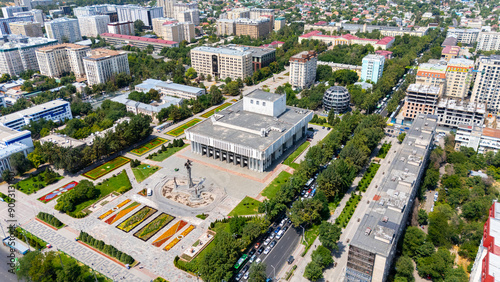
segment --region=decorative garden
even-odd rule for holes
[[[73,189],[78,183],[79,182],[73,181],[69,183],[60,188],[57,189],[39,198],[38,200],[44,203],[47,203],[63,194],[64,193]]]
[[[135,155],[137,156],[141,156],[150,151],[165,143],[169,141],[169,140],[162,138],[158,137],[141,146],[130,151],[130,153]]]
[[[172,136],[177,137],[183,134],[185,129],[187,129],[193,126],[201,121],[200,119],[195,118],[180,126],[171,130],[172,131],[167,132],[167,134]]]
[[[130,159],[122,156],[120,156],[116,158],[107,162],[102,165],[83,174],[83,176],[84,176],[93,180],[95,180],[120,167],[130,162]]]
[[[201,115],[201,117],[205,118],[209,118],[211,116],[215,113],[224,109],[233,104],[229,103],[224,103],[216,108],[209,111]]]
[[[48,168],[42,172],[37,175],[30,176],[29,178],[22,180],[15,184],[15,188],[24,193],[29,195],[36,192],[44,188],[49,185],[58,181],[63,178],[62,176]]]
[[[112,213],[118,209],[122,207],[131,201],[130,199],[126,199],[126,200],[119,204],[114,208],[110,210],[109,210],[105,213],[98,217],[101,220],[108,216]]]
[[[181,240],[191,232],[195,227],[192,225],[191,225],[185,230],[177,237],[168,244],[166,246],[164,249],[165,251],[169,251],[171,249]]]
[[[164,233],[153,242],[152,245],[156,247],[159,247],[167,241],[185,226],[188,223],[185,221],[181,220],[177,222],[172,226]]]
[[[116,214],[107,219],[105,222],[111,225],[117,221],[122,218],[136,208],[140,206],[140,204],[136,202],[133,202],[124,209]]]
[[[166,213],[162,213],[141,229],[134,234],[135,237],[140,239],[144,241],[147,241],[164,227],[170,223],[171,221],[175,219],[176,218]]]
[[[123,231],[128,233],[129,232],[138,225],[144,221],[148,218],[153,214],[157,212],[157,210],[153,208],[146,206],[145,206],[123,222],[117,226],[117,228]]]

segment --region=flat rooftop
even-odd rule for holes
[[[485,104],[481,103],[470,102],[468,103],[463,101],[456,101],[458,100],[443,98],[445,99],[441,99],[438,103],[438,107],[445,107],[449,109],[463,111],[485,114],[486,110]]]
[[[257,47],[253,46],[249,46],[239,45],[230,44],[223,47],[227,48],[234,49],[241,51],[246,51],[251,52],[253,57],[261,57],[270,53],[276,53],[275,49],[271,48]]]
[[[283,95],[264,91],[259,89],[257,89],[245,96],[245,97],[268,101],[272,102],[277,100]]]
[[[43,104],[37,105],[30,108],[19,111],[0,117],[0,123],[6,123],[20,119],[25,117],[26,116],[30,116],[37,113],[60,106],[65,105],[69,105],[69,102],[62,100],[54,100]]]
[[[113,50],[101,48],[97,49],[95,49],[91,51],[91,55],[84,58],[86,59],[97,60],[112,57],[124,54],[124,52]]]
[[[37,49],[37,51],[45,52],[52,51],[56,49],[78,49],[89,49],[89,47],[76,44],[68,43],[62,43],[64,44],[59,44],[45,47]]]
[[[399,151],[391,162],[389,169],[384,178],[382,183],[378,188],[374,199],[365,199],[370,201],[369,208],[367,212],[362,219],[360,224],[351,242],[351,245],[375,253],[384,257],[389,257],[393,242],[394,243],[400,228],[403,228],[406,224],[403,220],[403,215],[413,204],[414,193],[418,186],[418,175],[424,168],[426,155],[432,142],[434,133],[437,123],[437,116],[420,114],[415,120],[407,134],[402,146]]]
[[[153,79],[148,79],[146,80],[140,84],[135,86],[136,88],[149,89],[156,88],[156,87],[176,90],[184,92],[192,93],[194,95],[201,95],[200,91],[204,90],[201,88],[184,85],[173,83],[168,81],[164,81]]]
[[[244,56],[250,54],[251,54],[251,52],[243,50],[239,50],[231,48],[227,48],[219,47],[220,48],[213,47],[202,46],[194,48],[192,50],[205,52],[221,54],[228,55],[240,56]]]
[[[276,118],[271,116],[264,115],[246,111],[243,110],[243,99],[230,106],[218,112],[209,118],[186,130],[192,133],[235,144],[241,145],[258,150],[264,151],[271,145],[284,135],[290,129],[306,117],[312,111],[287,106],[285,112]],[[265,137],[260,136],[260,130],[265,129],[272,128],[277,130],[270,130]]]
[[[50,142],[55,144],[61,147],[68,148],[72,148],[82,146],[86,144],[84,141],[81,141],[64,135],[58,134],[53,134],[40,138],[41,143]]]
[[[429,94],[438,95],[440,91],[440,88],[438,87],[420,84],[410,84],[407,89],[407,92],[411,92],[424,93]]]

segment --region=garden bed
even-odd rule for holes
[[[146,206],[141,209],[135,213],[123,222],[117,226],[117,228],[127,233],[129,232],[152,215],[157,212],[157,210],[153,208]]]
[[[228,107],[233,104],[230,103],[225,103],[221,105],[201,115],[201,117],[205,118],[209,118],[211,116],[215,113]]]
[[[114,208],[110,210],[109,210],[105,213],[98,217],[98,219],[102,220],[103,219],[108,216],[112,213],[118,209],[122,207],[131,201],[130,199],[126,199],[126,200],[119,204]]]
[[[162,138],[158,137],[141,146],[130,151],[130,153],[135,155],[137,156],[141,156],[147,153],[161,145],[168,142],[169,140]]]
[[[95,180],[122,166],[130,162],[130,159],[122,156],[120,156],[108,162],[107,162],[102,165],[83,174],[83,176],[84,176],[92,180]]]
[[[177,237],[168,244],[166,245],[164,249],[165,251],[169,251],[171,249],[181,240],[186,236],[193,230],[196,228],[192,225],[191,225],[185,230]]]
[[[126,215],[136,208],[140,206],[140,204],[136,202],[131,203],[131,204],[121,211],[107,219],[105,222],[109,224],[112,224],[119,220]]]
[[[134,237],[138,238],[144,241],[147,241],[164,227],[170,223],[171,221],[175,219],[175,217],[165,213],[161,213],[161,214],[134,234],[133,233]]]
[[[180,126],[166,133],[166,134],[170,135],[174,137],[177,137],[183,134],[185,129],[187,129],[193,126],[201,121],[200,119],[195,118]]]
[[[375,163],[371,163],[369,167],[367,169],[361,180],[359,182],[357,187],[359,191],[364,192],[366,192],[367,189],[377,172],[379,168],[382,165]]]
[[[187,222],[183,220],[181,220],[177,222],[172,226],[164,233],[154,241],[153,241],[152,245],[156,247],[159,247],[167,241],[179,231],[186,225],[187,225]]]
[[[55,199],[64,193],[71,190],[78,185],[78,182],[74,181],[71,182],[37,199],[40,201],[44,203],[47,203]]]
[[[385,158],[390,149],[392,145],[393,144],[389,142],[385,142],[381,147],[376,157],[381,158],[381,159]]]

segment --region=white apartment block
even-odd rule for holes
[[[29,11],[17,12],[13,13],[14,15],[14,17],[33,16],[35,22],[41,26],[42,28],[44,24],[44,18],[43,11],[38,9],[33,9]]]
[[[486,106],[489,111],[499,112],[500,108],[500,55],[493,55],[488,57],[480,57],[478,60],[479,64],[472,93],[471,100],[478,103],[486,103]]]
[[[96,5],[81,7],[77,7],[73,9],[73,15],[76,17],[82,16],[97,15],[107,12],[115,12],[117,5],[104,4],[102,5]]]
[[[158,0],[157,2],[157,6],[162,8],[163,10],[163,15],[168,18],[173,18],[175,13],[174,10],[175,0]]]
[[[197,9],[190,9],[184,11],[175,13],[175,18],[180,22],[193,22],[195,25],[199,25],[200,23],[199,14],[199,10]]]
[[[252,8],[250,11],[249,19],[258,19],[263,16],[274,16],[274,10],[272,9],[266,9],[256,8]]]
[[[87,46],[66,43],[42,48],[36,50],[36,55],[40,69],[40,74],[52,77],[60,77],[70,72],[74,73],[76,77],[80,78],[85,76],[85,71],[83,63],[83,59],[91,49]]]
[[[191,50],[191,64],[198,74],[210,75],[214,78],[216,77],[223,79],[229,77],[233,80],[239,78],[243,79],[252,75],[253,71],[252,53],[246,50],[242,47],[225,48],[221,47],[217,48],[201,46],[203,47],[197,47]]]
[[[107,24],[108,32],[113,34],[130,35],[134,35],[135,33],[134,23],[129,21],[125,22],[116,22]]]
[[[464,99],[468,94],[469,89],[470,85],[473,75],[474,62],[475,61],[461,58],[456,58],[450,60],[447,65],[446,72],[446,85],[445,96],[453,98]]]
[[[130,74],[128,59],[127,53],[113,50],[98,48],[100,49],[95,49],[89,52],[89,56],[83,58],[83,61],[87,78],[88,85],[91,86],[95,84],[106,83],[110,78],[119,73],[123,73]]]
[[[489,51],[496,50],[500,50],[500,32],[481,32],[478,37],[476,50]]]
[[[163,17],[163,7],[145,7],[134,5],[123,5],[121,6],[117,6],[116,9],[118,16],[120,22],[127,21],[135,22],[137,20],[141,20],[145,26],[152,27],[152,19],[156,18]]]
[[[6,73],[12,76],[17,75],[26,70],[39,70],[39,64],[38,64],[35,52],[36,49],[52,45],[57,44],[57,40],[37,37],[29,37],[18,35],[8,35],[9,41],[0,45],[0,73]]]
[[[222,18],[229,19],[249,18],[250,18],[250,9],[246,8],[238,8],[227,12],[226,14],[220,16],[222,17],[219,18],[224,19]]]
[[[304,51],[295,55],[290,58],[290,74],[289,78],[290,80],[290,84],[294,87],[303,89],[309,87],[314,84],[316,77],[317,59],[317,55],[315,51]]]
[[[172,21],[171,19],[163,18],[154,18],[153,21],[153,31],[160,37],[165,40],[177,42],[181,42],[185,40],[189,42],[193,41],[195,36],[195,25],[191,22],[182,22]]]
[[[82,39],[79,26],[77,19],[63,18],[58,18],[49,22],[45,22],[45,28],[48,38],[53,39],[57,39],[61,43],[73,43],[77,41],[81,41]]]
[[[379,82],[378,81],[382,76],[384,68],[385,61],[385,57],[381,55],[369,54],[362,59],[362,65],[361,80],[363,81],[367,81],[369,80],[375,83]]]
[[[109,32],[107,27],[110,22],[110,17],[107,15],[91,15],[89,16],[79,16],[78,19],[80,30],[82,36],[92,37],[96,37],[101,34]]]
[[[479,29],[448,29],[447,36],[448,37],[456,37],[458,41],[459,42],[465,44],[472,44],[477,41],[480,31]]]
[[[25,35],[23,36],[34,37],[43,37],[43,33],[40,24],[32,22],[12,22],[14,23],[9,23],[9,26],[12,34]]]
[[[14,17],[14,13],[21,12],[25,12],[29,10],[29,8],[28,7],[12,6],[8,6],[6,7],[2,7],[2,13],[4,18],[9,18]]]
[[[486,115],[486,108],[484,104],[472,102],[468,103],[462,100],[458,101],[454,99],[446,99],[446,98],[439,101],[434,114],[438,116],[438,126],[444,126],[454,128],[458,128],[459,125],[467,125],[482,126],[484,122]]]

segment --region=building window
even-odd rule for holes
[[[266,106],[266,102],[263,102],[263,106]]]
[[[253,104],[253,100],[250,100],[250,103]]]
[[[256,101],[256,105],[259,105],[259,101]]]

